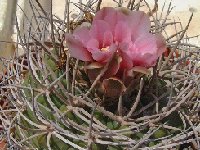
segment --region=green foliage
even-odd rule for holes
[[[69,150],[70,149],[70,145],[67,144],[60,140],[56,137],[55,137],[53,134],[50,142],[51,146],[51,148],[54,150]]]
[[[123,150],[122,146],[121,148],[118,146],[113,146],[109,145],[108,148],[108,150]]]
[[[108,123],[107,121],[107,126],[108,128],[113,130],[118,128],[119,127],[119,123],[116,121],[109,121]]]
[[[153,136],[154,136],[155,139],[161,138],[167,135],[167,131],[164,129],[160,129],[156,131]]]

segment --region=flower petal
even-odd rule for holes
[[[142,11],[132,11],[129,16],[129,17],[128,21],[130,26],[132,29],[132,39],[133,41],[139,36],[142,34],[147,33],[149,32],[151,24],[150,26],[150,20],[147,14],[146,14]]]
[[[147,67],[153,65],[156,61],[158,57],[157,52],[157,47],[156,40],[155,36],[149,33],[144,35],[143,35],[136,39],[135,43],[132,45],[130,47],[127,53],[131,57],[134,66],[142,66]]]
[[[141,36],[136,39],[135,43],[134,43],[136,48],[136,52],[142,54],[140,55],[144,55],[146,53],[156,54],[157,56],[157,50],[156,37],[150,33],[148,33],[146,34]]]
[[[88,41],[86,46],[89,52],[99,51],[99,44],[98,40],[95,39],[91,39]]]
[[[156,40],[158,51],[158,56],[161,56],[164,51],[165,53],[166,48],[167,50],[166,43],[164,38],[161,34],[157,34],[156,36],[155,34]]]
[[[116,51],[117,47],[114,43],[113,45],[110,46],[107,51],[102,51],[100,50],[92,52],[92,56],[94,60],[98,61],[103,63],[108,62],[108,61],[112,56],[115,51]]]
[[[68,45],[70,53],[71,56],[75,58],[79,59],[83,61],[91,61],[93,60],[91,56],[91,53],[87,51],[87,50],[79,40],[74,38],[72,35],[68,34],[66,36],[66,41]]]
[[[105,16],[104,20],[109,23],[109,24],[111,28],[112,32],[114,32],[116,24],[119,22],[126,22],[127,20],[126,14],[125,16],[122,12],[115,10],[115,12],[107,15],[108,16]]]
[[[120,21],[125,22],[126,20],[127,19],[125,14],[118,10],[111,7],[105,7],[103,8],[99,11],[97,13],[94,18],[94,22],[98,20],[103,20],[109,24],[111,28],[112,32],[114,32],[115,27],[117,23],[118,22]]]
[[[120,43],[123,42],[130,42],[131,40],[131,33],[130,29],[126,23],[125,22],[121,22],[121,21],[117,23],[115,28],[114,41],[116,41]]]
[[[92,26],[90,30],[90,33],[91,37],[98,40],[100,48],[101,47],[103,47],[103,43],[104,37],[105,32],[107,32],[111,31],[110,27],[108,23],[102,20],[98,20],[94,22],[93,22]]]
[[[114,8],[110,7],[105,7],[103,8],[99,11],[97,12],[94,18],[94,22],[98,20],[103,20],[109,23],[110,27],[113,28],[114,28],[115,25],[117,21],[117,12]]]
[[[73,33],[74,37],[79,40],[84,44],[90,39],[89,31],[88,27],[84,26],[78,28],[76,28]]]
[[[94,18],[93,17],[93,21],[100,20],[104,20],[107,15],[109,15],[114,16],[112,15],[116,13],[116,10],[112,7],[105,7],[103,8],[97,12]]]
[[[103,46],[104,48],[112,44],[113,42],[113,36],[111,32],[109,31],[108,31],[104,33]]]

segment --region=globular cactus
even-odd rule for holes
[[[1,78],[1,99],[6,105],[1,104],[1,130],[4,135],[3,139],[7,142],[6,147],[10,149],[80,149],[80,150],[87,149],[97,150],[106,149],[112,150],[133,149],[161,149],[190,147],[195,148],[199,148],[200,121],[199,116],[199,68],[198,64],[199,57],[197,48],[192,45],[188,48],[188,44],[181,43],[188,26],[183,31],[165,39],[168,47],[164,55],[158,54],[159,58],[154,64],[148,61],[151,65],[146,64],[139,67],[137,62],[129,68],[125,75],[120,72],[112,75],[111,71],[116,71],[112,67],[121,62],[120,53],[115,54],[106,62],[102,64],[98,61],[88,62],[76,59],[72,51],[73,49],[71,43],[76,42],[76,38],[69,39],[73,32],[83,24],[91,25],[95,15],[92,8],[100,7],[101,1],[98,1],[97,6],[90,1],[89,3],[80,7],[84,13],[79,14],[75,19],[69,19],[69,10],[66,10],[67,18],[65,21],[59,20],[51,14],[50,17],[44,14],[47,20],[43,22],[46,30],[31,31],[24,39],[19,33],[19,43],[25,52],[23,56],[18,56],[11,60],[6,61],[7,70]],[[152,21],[150,31],[152,35],[156,34],[163,31],[167,25],[178,25],[174,22],[169,22],[157,18],[153,10],[148,13]],[[137,9],[144,4],[148,9],[148,5],[144,2],[140,2],[136,4],[130,2],[127,9],[123,8],[113,10],[121,11],[126,14],[133,8]],[[95,60],[89,56],[84,58],[90,60]],[[76,55],[81,59],[83,56]],[[50,25],[50,30],[46,27]]]

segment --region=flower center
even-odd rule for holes
[[[109,51],[109,46],[105,47],[104,47],[99,50],[105,52]]]

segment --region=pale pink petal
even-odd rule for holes
[[[144,55],[145,53],[156,54],[157,56],[157,47],[156,40],[155,36],[150,33],[148,33],[146,34],[141,36],[137,38],[134,44],[136,49],[135,48],[135,52],[141,55]]]
[[[155,66],[156,62],[157,62],[158,56],[154,54],[150,54],[148,53],[144,55],[143,58],[143,59],[147,60],[143,62],[144,64],[140,66],[148,67]]]
[[[117,46],[114,44],[110,46],[107,51],[103,51],[99,50],[101,49],[97,50],[91,52],[92,54],[93,59],[99,62],[106,63],[104,62],[108,62],[108,60],[112,57],[113,53],[116,51]]]
[[[127,19],[125,14],[124,14],[120,11],[111,7],[105,7],[103,8],[99,11],[97,13],[94,18],[94,22],[98,20],[103,20],[107,22],[110,26],[112,31],[113,32],[118,21],[126,21],[126,19]]]
[[[102,43],[100,48],[99,42],[98,40],[93,38],[91,39],[87,42],[86,41],[87,46],[86,46],[88,50],[88,51],[92,52],[98,50],[98,52],[101,48],[105,48],[110,46],[113,42],[113,37],[111,32],[108,31],[104,33],[103,43]]]
[[[108,61],[110,57],[108,56],[110,56],[108,52],[103,52],[99,50],[99,51],[92,52],[92,55],[93,59],[99,62],[103,62],[103,63]]]
[[[117,12],[114,8],[110,7],[105,7],[103,8],[99,11],[97,12],[93,20],[93,22],[97,21],[98,20],[103,20],[109,23],[111,27],[112,28],[113,28],[117,21]]]
[[[157,54],[158,52],[158,56],[161,56],[164,51],[165,53],[166,48],[167,50],[166,43],[164,38],[161,34],[157,34],[156,36],[155,34],[156,40],[158,50]]]
[[[109,14],[106,16],[105,16],[104,20],[109,23],[109,24],[111,28],[112,32],[114,32],[116,24],[119,22],[126,22],[127,18],[122,12],[115,10],[115,13]]]
[[[93,19],[93,21],[98,20],[104,20],[105,16],[109,14],[111,14],[116,11],[115,10],[113,7],[105,7],[103,8],[98,11]]]
[[[79,59],[83,61],[91,61],[93,60],[91,56],[91,53],[87,51],[87,50],[79,40],[74,38],[72,35],[67,34],[66,36],[66,40],[70,53],[71,57],[73,57]]]
[[[104,33],[103,46],[101,47],[106,47],[112,44],[113,42],[113,36],[111,32],[109,31],[108,31]]]
[[[132,11],[129,16],[128,20],[130,27],[132,30],[132,40],[134,40],[139,36],[142,34],[144,34],[148,32],[149,32],[151,24],[150,26],[150,20],[147,14],[146,14],[142,11]]]
[[[95,39],[91,39],[88,41],[86,46],[89,52],[99,51],[99,44],[98,40]]]
[[[130,42],[131,40],[131,33],[130,29],[126,23],[127,22],[121,22],[121,21],[117,23],[115,29],[114,37],[114,41],[119,43],[124,42]]]
[[[137,38],[134,44],[130,46],[129,50],[127,52],[130,57],[131,57],[134,66],[143,66],[147,67],[150,66],[155,63],[158,57],[157,52],[157,47],[156,40],[155,36],[149,33],[147,34],[146,34]]]
[[[102,20],[98,20],[94,22],[91,27],[90,32],[90,36],[93,38],[98,40],[99,42],[100,47],[102,47],[104,37],[104,33],[107,32],[111,31],[110,27],[108,23]]]
[[[147,53],[143,55],[138,55],[138,57],[133,58],[133,66],[137,66],[150,67],[155,65],[158,57],[157,56],[156,54],[152,55],[154,54]]]
[[[81,27],[76,29],[75,29],[73,33],[74,37],[79,40],[84,44],[90,39],[89,31],[88,27],[84,26]]]
[[[156,34],[158,35],[155,35],[157,50],[157,54],[156,52],[157,55],[153,54],[149,55],[151,54],[148,55],[147,53],[144,57],[144,60],[146,56],[147,59],[145,60],[149,60],[145,62],[149,65],[147,66],[153,66],[155,65],[157,60],[159,56],[161,56],[164,51],[165,53],[166,48],[167,50],[166,45],[166,43],[164,37],[160,34]]]
[[[123,42],[119,43],[118,47],[120,52],[124,52],[128,51],[128,50],[130,46],[130,45],[134,45],[132,43],[132,41],[128,42]]]

